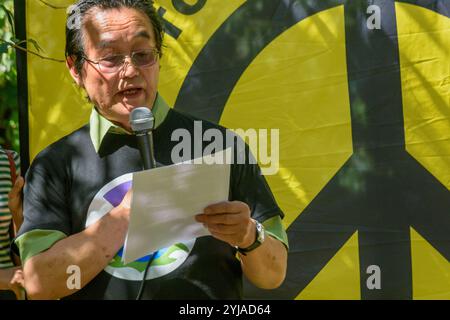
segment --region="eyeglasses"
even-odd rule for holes
[[[149,49],[132,52],[131,55],[126,55],[120,54],[114,55],[110,55],[96,61],[88,59],[87,57],[83,55],[84,59],[90,62],[98,65],[99,70],[103,73],[115,73],[119,71],[123,66],[125,62],[126,57],[130,56],[132,64],[136,67],[149,67],[155,64],[158,60],[159,56],[159,51],[155,48],[151,48],[153,49]]]

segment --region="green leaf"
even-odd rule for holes
[[[7,53],[8,51],[9,44],[7,43],[1,43],[0,46],[0,54]]]
[[[2,4],[1,6],[6,13],[7,15],[8,20],[14,35],[15,35],[14,22],[14,17],[13,13],[6,8],[5,5]]]

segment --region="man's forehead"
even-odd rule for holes
[[[100,8],[94,8],[89,13],[85,21],[84,26],[90,37],[94,37],[95,46],[102,48],[125,39],[144,38],[150,40],[154,38],[154,34],[152,25],[146,15],[137,10],[126,8],[101,10]]]
[[[101,33],[99,37],[98,42],[94,45],[98,48],[104,48],[113,45],[113,44],[121,41],[124,37],[124,35],[120,35],[120,33]],[[152,38],[151,34],[146,30],[141,30],[136,32],[131,35],[131,39],[142,38],[149,40],[153,39]]]

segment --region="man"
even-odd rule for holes
[[[194,119],[169,108],[157,92],[162,41],[162,27],[149,0],[79,0],[75,8],[81,22],[81,28],[66,29],[66,47],[67,65],[74,80],[84,90],[100,115],[109,121],[110,128],[97,145],[91,138],[89,124],[43,150],[35,159],[27,175],[25,190],[24,209],[25,221],[15,242],[24,264],[25,285],[28,296],[33,299],[52,299],[65,297],[73,299],[133,299],[137,297],[146,263],[150,258],[146,257],[125,266],[121,263],[120,258],[129,220],[130,209],[129,174],[143,169],[135,137],[130,135],[129,114],[137,106],[149,106],[155,115],[156,127],[154,131],[155,157],[159,166],[172,165],[171,152],[174,145],[169,136],[177,127],[193,131]],[[286,234],[280,224],[281,213],[256,165],[232,165],[230,187],[230,201],[207,206],[195,219],[206,226],[212,235],[160,250],[153,255],[142,299],[194,298],[242,298],[242,272],[255,285],[262,288],[276,288],[284,280],[287,261],[287,245]],[[69,281],[72,270],[79,271],[81,281]],[[203,129],[215,128],[226,132],[222,127],[203,121]],[[268,230],[263,242],[264,231],[258,220],[264,223]],[[240,249],[239,257],[240,261],[236,258],[236,247]]]

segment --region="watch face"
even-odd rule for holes
[[[256,222],[256,229],[258,234],[257,239],[257,241],[261,243],[263,242],[265,237],[264,228],[262,224],[258,222]]]

